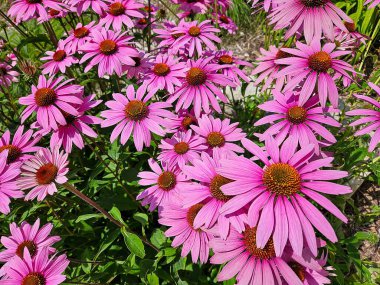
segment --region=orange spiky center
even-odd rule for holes
[[[229,24],[230,21],[229,20],[227,16],[223,15],[222,14],[219,18],[221,22],[225,24]]]
[[[349,23],[351,22],[348,22],[344,21],[344,25],[347,29],[349,32],[355,32],[356,30],[356,24],[353,22]]]
[[[37,170],[36,175],[36,179],[39,185],[46,185],[52,183],[55,179],[58,173],[58,167],[56,166],[52,163],[48,163],[43,165]]]
[[[269,191],[275,194],[280,195],[290,196],[300,191],[301,187],[301,179],[300,175],[296,169],[292,166],[286,163],[275,163],[265,168],[263,176],[263,182]]]
[[[10,145],[5,145],[0,147],[0,153],[5,150],[8,150],[7,162],[8,164],[13,162],[15,161],[21,156],[22,152],[20,148],[16,146],[9,144]]]
[[[189,35],[193,36],[191,37],[196,37],[200,35],[201,33],[201,32],[200,28],[196,26],[192,26],[191,28],[190,26],[188,33],[189,31]]]
[[[36,255],[37,251],[37,246],[34,241],[25,241],[18,245],[18,246],[16,250],[16,255],[20,257],[21,258],[23,258],[24,250],[26,248],[27,248],[32,258],[33,257]]]
[[[207,143],[212,147],[220,147],[224,145],[225,141],[225,139],[223,135],[219,132],[210,132],[207,137]]]
[[[207,75],[203,69],[197,67],[193,67],[187,72],[186,79],[189,85],[196,86],[201,85],[205,83],[207,79]]]
[[[249,253],[257,258],[267,260],[272,258],[276,256],[274,247],[273,238],[271,237],[263,249],[257,247],[256,240],[256,231],[257,231],[255,227],[247,227],[244,232],[243,235],[243,240],[247,250]]]
[[[212,196],[216,199],[220,201],[226,202],[231,199],[231,196],[228,196],[223,193],[221,189],[221,186],[225,185],[233,181],[234,180],[231,180],[218,174],[211,180],[210,185],[210,191]]]
[[[323,6],[329,2],[329,0],[301,0],[301,1],[304,5],[305,6],[309,8],[314,8]]]
[[[33,272],[35,273],[30,273],[24,277],[21,283],[21,285],[46,285],[46,280],[44,276],[40,273],[37,273]]]
[[[184,154],[188,152],[189,148],[189,144],[185,142],[179,142],[174,145],[174,151],[178,154]]]
[[[105,55],[111,55],[117,52],[118,48],[116,42],[112,40],[106,39],[108,40],[103,40],[99,45],[100,51]]]
[[[332,65],[332,60],[330,56],[327,52],[323,51],[319,51],[310,56],[308,60],[308,64],[310,68],[317,72],[327,72]]]
[[[55,92],[52,88],[48,88],[44,87],[39,89],[35,92],[35,100],[36,104],[40,107],[45,107],[54,104],[57,98],[57,94]]]
[[[232,57],[229,55],[225,54],[225,55],[220,56],[218,60],[218,63],[223,65],[224,64],[232,64],[234,62]]]
[[[148,114],[149,111],[148,108],[145,103],[139,100],[131,100],[125,107],[125,113],[126,117],[133,121],[140,121],[146,118]]]
[[[185,116],[182,120],[181,122],[181,126],[185,129],[187,130],[191,127],[189,126],[195,122],[195,121],[193,117],[189,116]]]
[[[53,60],[58,62],[64,60],[66,57],[66,52],[63,50],[57,50],[53,55]]]
[[[289,121],[294,124],[300,124],[306,121],[307,113],[306,109],[300,106],[292,106],[294,107],[289,108],[286,115],[288,120]]]
[[[296,262],[290,262],[289,265],[290,267],[296,274],[302,282],[306,279],[305,272],[306,274],[305,267]]]
[[[170,67],[165,63],[158,63],[154,65],[153,70],[154,74],[156,74],[158,76],[165,76],[170,73]]]
[[[88,29],[85,27],[81,27],[74,30],[74,36],[77,38],[83,38],[89,35],[89,29]]]
[[[112,3],[109,7],[109,13],[114,16],[119,16],[123,14],[124,14],[125,10],[126,10],[122,3],[118,2],[114,2],[116,3]]]
[[[175,187],[176,183],[176,176],[173,172],[169,171],[164,171],[166,172],[162,172],[158,178],[157,183],[160,188],[166,191],[170,191],[171,190]]]
[[[193,228],[194,221],[197,215],[204,205],[202,204],[196,204],[194,205],[188,209],[187,216],[187,221],[189,225]]]

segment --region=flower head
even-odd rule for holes
[[[236,34],[236,32],[238,29],[237,25],[234,22],[234,21],[225,14],[217,14],[218,24],[221,28],[225,30],[230,34]]]
[[[203,206],[195,217],[193,224],[194,228],[197,229],[202,227],[211,228],[217,224],[217,233],[225,240],[228,234],[229,234],[231,225],[240,232],[244,229],[244,225],[247,221],[245,211],[239,211],[226,216],[219,213],[220,209],[231,197],[222,193],[221,186],[222,186],[233,181],[216,173],[216,168],[221,166],[219,159],[225,157],[217,154],[213,158],[203,151],[201,158],[193,160],[192,165],[188,165],[183,167],[184,174],[190,179],[196,182],[188,185],[182,192],[184,207],[190,207],[200,203],[204,205]]]
[[[123,68],[123,72],[126,72],[126,76],[130,79],[134,78],[139,79],[143,78],[145,75],[150,69],[153,64],[149,54],[139,51],[139,55],[136,57],[131,57],[135,64],[131,65],[123,65],[122,70]]]
[[[22,115],[21,120],[22,124],[33,112],[36,112],[38,124],[47,130],[56,130],[59,125],[65,125],[66,121],[63,114],[65,112],[74,116],[79,115],[76,109],[73,105],[82,103],[82,98],[84,90],[82,86],[78,85],[71,85],[67,84],[72,80],[63,81],[64,77],[60,77],[56,78],[52,77],[48,79],[41,75],[39,78],[37,86],[32,85],[32,93],[25,97],[19,99],[20,104],[27,106]]]
[[[18,82],[18,78],[19,74],[18,72],[13,70],[13,66],[8,64],[4,62],[0,62],[0,86],[2,86],[9,87],[12,83],[13,82]]]
[[[287,284],[298,285],[303,285],[302,281],[283,258],[276,256],[275,249],[275,244],[272,236],[264,247],[258,246],[258,228],[246,226],[242,234],[233,229],[227,239],[215,238],[210,241],[210,246],[213,250],[215,254],[209,261],[213,264],[222,264],[226,263],[223,268],[219,273],[217,277],[219,282],[230,279],[236,275],[237,285],[254,284],[254,285],[275,284],[284,284],[283,279]]]
[[[105,119],[101,124],[102,127],[117,125],[112,132],[110,139],[112,143],[120,134],[120,143],[125,144],[133,132],[134,143],[138,151],[143,150],[143,145],[150,146],[151,138],[151,132],[161,136],[162,136],[166,133],[162,127],[165,123],[164,118],[169,118],[173,116],[171,112],[164,109],[172,106],[166,102],[160,102],[150,103],[149,101],[150,97],[144,95],[144,91],[141,87],[135,92],[133,85],[129,85],[126,90],[126,96],[118,93],[113,94],[114,99],[105,103],[110,109],[102,112],[101,114]]]
[[[170,138],[161,140],[159,147],[162,151],[158,157],[159,160],[169,164],[178,165],[182,169],[184,165],[185,165],[197,158],[199,158],[199,154],[203,151],[207,149],[207,147],[199,136],[193,134],[191,130],[186,131],[188,132],[179,132],[174,135]]]
[[[236,153],[240,153],[244,152],[243,148],[242,148],[236,144],[247,135],[238,127],[237,129],[238,123],[234,123],[230,124],[230,119],[226,119],[222,120],[214,117],[210,115],[204,115],[198,119],[198,126],[192,125],[191,127],[194,131],[197,134],[201,137],[204,144],[208,146],[209,151],[214,152],[227,152],[231,154]]]
[[[347,176],[347,172],[336,170],[320,170],[321,167],[330,166],[333,157],[310,160],[314,153],[314,145],[309,145],[296,151],[297,145],[292,138],[287,139],[280,148],[272,137],[268,137],[265,142],[266,153],[258,146],[251,141],[246,139],[242,140],[244,147],[263,162],[265,166],[261,167],[251,160],[243,157],[234,157],[221,161],[222,167],[217,169],[217,173],[227,178],[235,181],[220,187],[226,195],[235,196],[227,202],[221,209],[221,213],[227,214],[232,213],[248,205],[248,224],[252,227],[257,227],[257,248],[264,248],[273,233],[274,250],[277,256],[281,256],[288,239],[296,254],[300,255],[302,251],[304,238],[314,255],[317,251],[314,227],[331,241],[336,242],[337,238],[333,228],[324,216],[309,200],[313,200],[342,221],[347,223],[347,219],[342,213],[332,202],[320,193],[336,195],[350,193],[351,189],[347,186],[336,184],[329,181],[343,178]]]
[[[14,0],[8,12],[8,14],[10,17],[15,19],[16,23],[19,23],[23,21],[27,21],[34,18],[38,18],[42,21],[48,21],[49,17],[47,10],[47,8],[54,9],[58,11],[62,10],[66,5],[60,1],[56,0]]]
[[[46,56],[41,58],[42,61],[48,61],[42,65],[43,70],[42,73],[52,76],[60,71],[62,73],[66,73],[66,68],[71,66],[73,64],[78,63],[78,59],[73,56],[73,52],[66,46],[66,41],[60,40],[58,44],[56,51],[47,51]]]
[[[23,259],[16,255],[9,263],[5,270],[5,276],[0,282],[0,284],[9,284],[14,285],[18,284],[27,285],[42,285],[40,284],[56,285],[61,284],[66,278],[63,273],[70,261],[66,258],[66,255],[54,256],[49,258],[49,253],[48,249],[44,248],[39,251],[33,259],[27,247],[24,250]]]
[[[380,142],[380,103],[374,99],[368,96],[360,95],[354,95],[355,97],[368,103],[372,105],[375,109],[360,109],[348,111],[346,114],[350,116],[363,116],[363,117],[351,123],[350,126],[355,127],[353,126],[365,125],[361,129],[355,132],[355,136],[360,136],[374,132],[374,133],[371,137],[368,150],[372,152]],[[380,87],[379,87],[372,83],[368,83],[371,88],[380,96]]]
[[[170,93],[174,93],[175,87],[181,86],[181,81],[186,75],[187,68],[185,62],[179,62],[179,60],[174,58],[172,55],[158,54],[154,61],[153,61],[150,69],[143,78],[143,86],[152,93],[154,93],[159,90],[165,90]]]
[[[0,141],[0,153],[6,150],[8,151],[7,164],[15,162],[23,161],[31,157],[27,153],[32,153],[40,149],[36,145],[40,139],[40,136],[33,135],[33,131],[29,130],[24,133],[24,126],[22,125],[17,128],[12,140],[11,142],[11,135],[9,129],[1,136]]]
[[[297,48],[282,48],[282,50],[292,55],[289,57],[275,60],[277,64],[289,65],[276,74],[278,78],[287,75],[292,77],[284,88],[284,91],[294,90],[300,82],[304,80],[300,94],[300,104],[304,104],[313,93],[316,86],[317,88],[321,105],[325,108],[328,97],[334,108],[338,107],[338,91],[334,79],[342,76],[351,80],[351,76],[346,72],[355,73],[353,67],[345,62],[336,58],[350,53],[350,51],[344,51],[334,50],[336,46],[332,43],[327,43],[322,48],[319,40],[313,40],[310,45],[306,45],[299,42],[296,43]],[[330,73],[334,73],[333,77]]]
[[[1,242],[5,248],[0,254],[0,262],[8,262],[16,256],[24,259],[24,251],[26,247],[29,253],[32,258],[36,256],[42,249],[47,249],[49,254],[53,253],[57,250],[51,246],[56,242],[60,241],[60,236],[50,236],[51,231],[53,227],[52,223],[48,223],[40,227],[40,221],[38,218],[32,226],[28,222],[23,222],[19,228],[15,223],[10,224],[10,229],[11,235],[7,237],[8,236],[1,236]]]
[[[265,80],[265,83],[262,88],[262,91],[265,91],[275,80],[275,89],[281,90],[284,85],[286,77],[276,77],[278,72],[285,65],[277,64],[276,60],[289,57],[291,55],[285,52],[280,48],[274,47],[276,46],[271,45],[268,51],[260,47],[261,56],[256,59],[258,61],[257,66],[252,72],[252,75],[259,75],[254,81],[254,85],[256,86]]]
[[[102,120],[98,117],[85,114],[85,112],[89,111],[90,109],[94,108],[102,102],[101,100],[92,100],[95,98],[95,94],[85,97],[83,102],[78,108],[78,115],[74,116],[66,113],[64,116],[66,121],[66,125],[59,125],[58,129],[53,132],[50,139],[50,146],[52,150],[56,146],[63,147],[67,153],[71,153],[73,144],[77,146],[79,149],[83,149],[85,145],[82,136],[84,135],[88,136],[92,138],[97,138],[97,133],[88,125],[100,124]],[[43,136],[49,134],[50,132],[39,128],[41,127],[37,124],[31,126],[41,130],[35,132]]]
[[[103,15],[108,8],[108,7],[105,1],[101,0],[68,0],[68,5],[69,5],[80,15],[85,11],[87,11],[91,6],[91,9],[95,12],[100,15]]]
[[[103,28],[100,30],[93,29],[92,34],[92,38],[91,42],[88,42],[82,46],[80,50],[86,53],[79,62],[82,63],[92,58],[90,62],[86,67],[84,71],[87,72],[96,65],[98,65],[98,73],[99,77],[103,77],[106,74],[111,75],[115,72],[118,76],[122,75],[122,64],[131,65],[136,64],[132,57],[138,57],[139,55],[138,51],[132,47],[130,40],[134,37],[125,36],[125,32],[115,32]]]
[[[93,21],[86,25],[81,24],[83,23],[78,23],[74,29],[70,31],[70,35],[65,40],[65,46],[70,52],[74,53],[80,50],[80,48],[86,44],[87,42],[91,41],[91,36],[92,30],[96,28],[94,27],[95,23],[94,21]]]
[[[170,118],[166,120],[165,125],[168,129],[167,132],[175,132],[180,131],[184,132],[190,129],[192,124],[193,125],[197,125],[197,119],[195,116],[193,108],[189,113],[189,111],[185,109],[181,109],[176,112],[176,117]]]
[[[299,102],[299,96],[290,91],[283,94],[276,90],[273,90],[272,93],[274,97],[274,101],[268,101],[258,106],[262,110],[273,113],[258,120],[254,125],[258,126],[270,123],[273,124],[262,134],[257,135],[263,140],[268,136],[274,136],[279,145],[288,137],[292,137],[295,143],[303,147],[313,143],[317,154],[319,153],[320,143],[317,138],[317,135],[325,139],[330,143],[335,143],[336,140],[333,134],[323,126],[323,124],[336,127],[339,127],[341,124],[327,114],[334,113],[338,113],[339,110],[332,108],[323,108],[318,106],[318,96],[312,96],[303,106]]]
[[[172,243],[173,248],[182,245],[181,257],[186,257],[191,251],[191,258],[194,263],[200,261],[200,263],[206,263],[209,256],[209,241],[214,237],[208,230],[203,228],[197,229],[194,228],[194,220],[198,213],[202,208],[203,204],[197,204],[189,208],[183,208],[177,205],[173,205],[163,208],[160,214],[160,219],[158,220],[160,224],[171,227],[164,233],[168,237],[175,237]]]
[[[112,24],[112,28],[116,31],[120,31],[123,24],[130,28],[134,28],[134,23],[130,17],[137,18],[142,18],[145,16],[141,13],[140,9],[144,7],[144,5],[133,0],[107,0],[109,3],[108,8],[104,17],[99,21],[99,25],[104,25],[107,31]]]
[[[218,73],[223,66],[219,64],[209,63],[213,58],[211,57],[206,59],[201,58],[196,61],[188,60],[187,64],[188,70],[184,79],[181,87],[177,88],[175,92],[170,96],[168,102],[173,102],[178,99],[176,106],[176,111],[182,108],[187,109],[193,102],[196,117],[200,117],[202,108],[206,113],[210,113],[210,103],[214,110],[220,113],[221,109],[215,95],[224,102],[228,101],[227,97],[223,94],[218,86],[230,86],[234,87],[237,85],[231,81],[225,75]]]
[[[285,39],[288,39],[298,31],[299,31],[304,35],[307,42],[310,43],[314,38],[319,41],[323,34],[327,39],[334,40],[334,27],[338,27],[346,32],[347,30],[342,20],[352,23],[352,19],[345,14],[341,9],[336,6],[329,0],[288,0],[290,1],[280,2],[278,6],[274,8],[269,16],[271,19],[270,24],[275,24],[275,29],[282,29],[286,27],[290,27],[285,34]]]
[[[150,186],[137,196],[137,200],[143,200],[141,205],[150,205],[149,210],[152,211],[160,206],[159,210],[167,206],[171,207],[173,205],[180,205],[182,200],[181,193],[184,187],[189,184],[188,180],[176,165],[163,162],[161,167],[157,162],[149,158],[148,162],[153,172],[143,171],[138,174],[139,179],[139,184],[143,186]]]
[[[173,51],[176,52],[181,48],[184,47],[187,51],[190,57],[194,55],[196,50],[198,56],[201,56],[203,53],[204,46],[211,50],[216,50],[217,48],[214,43],[220,43],[221,39],[214,34],[221,31],[210,24],[211,20],[207,20],[200,23],[197,21],[189,22],[172,29],[174,34],[181,34],[175,41],[172,46]]]
[[[20,169],[21,163],[17,162],[7,165],[8,151],[9,150],[5,150],[0,153],[0,212],[3,214],[8,214],[10,211],[9,203],[10,205],[10,198],[19,198],[23,197],[23,192],[19,188],[16,182],[16,180],[20,173]]]
[[[66,175],[68,172],[68,156],[64,152],[60,152],[57,145],[52,151],[46,148],[41,149],[36,153],[34,157],[24,162],[24,164],[21,168],[21,176],[18,180],[19,187],[23,190],[31,189],[25,197],[25,200],[31,200],[37,197],[37,201],[41,201],[48,195],[53,195],[57,190],[57,184],[62,184],[68,181]]]

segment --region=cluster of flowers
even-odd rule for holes
[[[1,242],[5,249],[0,254],[0,261],[5,263],[0,270],[0,276],[5,276],[0,280],[0,284],[9,285],[15,285],[26,284],[30,285],[41,284],[60,284],[67,278],[62,274],[70,262],[65,255],[57,255],[56,250],[52,245],[61,240],[59,236],[50,236],[53,225],[49,223],[41,227],[39,218],[33,225],[23,222],[19,228],[14,222],[10,226],[11,235],[7,237],[2,235]]]
[[[287,28],[289,18],[294,20],[286,34],[286,39],[295,34],[300,39],[294,47],[271,47],[269,51],[262,50],[263,55],[253,73],[258,76],[254,82],[258,84],[265,80],[264,90],[274,84],[273,99],[259,106],[262,110],[272,113],[258,121],[254,125],[272,124],[265,133],[255,135],[265,144],[262,148],[247,138],[237,124],[217,117],[222,111],[219,101],[228,103],[224,90],[237,87],[249,78],[242,68],[253,65],[238,59],[231,51],[217,50],[221,40],[217,35],[220,31],[213,23],[233,33],[237,26],[225,15],[230,1],[174,1],[183,12],[178,23],[167,21],[158,26],[159,9],[130,0],[111,1],[107,0],[15,0],[7,14],[17,22],[33,19],[43,22],[56,18],[64,19],[70,13],[81,14],[90,10],[99,15],[99,22],[79,23],[57,45],[55,51],[48,51],[43,59],[42,74],[29,95],[19,99],[19,103],[26,106],[21,117],[22,124],[29,118],[36,118],[26,133],[21,125],[11,139],[10,131],[4,132],[0,142],[0,212],[9,213],[10,198],[21,198],[28,189],[25,200],[42,199],[57,192],[57,184],[67,183],[68,156],[74,145],[81,149],[85,146],[84,137],[98,137],[90,125],[115,126],[110,137],[111,143],[120,137],[121,144],[126,144],[131,135],[138,152],[151,145],[152,133],[162,137],[158,161],[148,160],[152,170],[139,173],[141,186],[150,186],[136,197],[152,211],[158,208],[160,224],[170,227],[165,234],[174,238],[172,247],[182,246],[182,257],[191,253],[192,262],[208,262],[210,249],[215,253],[209,261],[214,264],[226,264],[217,277],[221,281],[235,277],[239,284],[329,284],[325,254],[319,255],[326,242],[316,237],[316,230],[333,243],[338,240],[326,217],[309,201],[315,202],[344,222],[346,218],[336,206],[322,194],[336,195],[349,193],[351,188],[329,181],[347,177],[347,172],[329,169],[334,156],[322,149],[337,141],[325,125],[339,128],[340,124],[330,115],[338,111],[338,88],[335,83],[341,80],[346,87],[357,76],[353,67],[339,58],[352,52],[367,38],[355,31],[355,23],[330,1],[291,0],[284,3],[264,1],[264,7],[276,29]],[[33,226],[21,225],[32,233],[26,238],[15,237],[12,246],[19,254],[12,259],[12,267],[3,265],[0,284],[57,284],[62,283],[61,274],[67,265],[65,256],[47,261],[52,241],[46,242],[50,230],[44,230],[39,241],[49,249],[38,250],[38,223]],[[108,109],[101,113],[102,119],[86,114],[103,102],[92,95],[85,96],[83,87],[56,74],[87,62],[85,73],[97,67],[99,77],[124,77],[131,81],[124,94],[116,93],[104,104]],[[380,140],[380,110],[353,110],[348,115],[366,115],[351,125],[371,124],[355,133],[361,135],[375,131],[369,147],[373,150]],[[149,53],[127,33],[133,28],[153,29],[155,50]],[[5,88],[17,80],[18,73],[12,68],[17,64],[8,60],[0,70],[0,85]],[[209,13],[214,20],[200,22],[186,19],[200,13]],[[36,146],[42,136],[50,136],[50,149]],[[31,272],[12,270],[25,263],[35,264]],[[380,103],[368,96],[356,96],[380,108]],[[11,244],[2,239],[2,243],[9,249]],[[249,159],[243,156],[246,151],[250,153]],[[380,88],[371,86],[380,94]],[[303,35],[307,43],[300,42]],[[136,90],[132,83],[140,85]],[[59,270],[47,269],[57,266]],[[173,103],[175,112],[170,111]],[[56,278],[48,283],[48,278]]]

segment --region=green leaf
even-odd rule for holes
[[[124,226],[121,230],[122,234],[123,234],[125,243],[130,252],[141,258],[144,258],[145,254],[145,249],[142,240],[135,234],[128,232]]]
[[[75,221],[77,223],[82,222],[80,221],[85,221],[92,218],[100,218],[104,216],[101,214],[84,214],[86,215],[82,215],[78,217]]]
[[[147,224],[148,222],[148,216],[144,213],[135,213],[133,216],[134,219],[142,224],[143,226]]]
[[[114,219],[115,219],[124,225],[125,225],[125,223],[121,215],[121,214],[120,210],[116,207],[112,207],[112,208],[109,212]]]

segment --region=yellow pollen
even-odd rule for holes
[[[300,175],[296,169],[292,166],[286,163],[276,163],[267,167],[264,171],[263,178],[263,182],[269,191],[275,194],[280,195],[290,196],[300,191],[301,187],[301,179]]]

